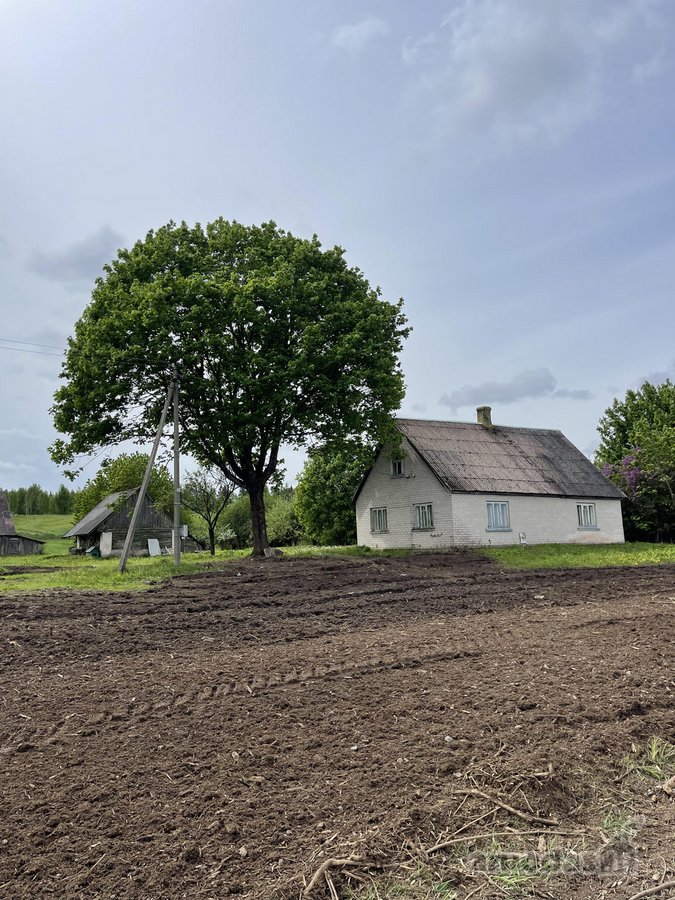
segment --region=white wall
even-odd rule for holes
[[[375,549],[414,548],[429,548],[453,545],[452,505],[453,497],[439,482],[405,439],[401,445],[405,456],[403,463],[403,477],[392,477],[390,459],[386,448],[379,455],[356,503],[357,529],[357,540],[359,544],[369,546]],[[418,503],[433,503],[434,530],[429,531],[418,531],[413,529],[414,519],[413,505]],[[379,534],[370,532],[370,508],[387,507],[388,533]]]
[[[584,498],[581,502],[591,502],[595,504],[597,529],[582,529],[578,528],[577,498],[567,498],[515,495],[466,494],[455,493],[453,497],[453,508],[455,515],[455,541],[458,546],[516,544],[520,542],[520,533],[524,533],[527,544],[550,543],[622,543],[624,538],[620,501],[608,499],[591,500]],[[509,501],[510,531],[488,531],[486,504],[488,500]]]
[[[376,549],[415,548],[519,544],[522,532],[528,544],[545,543],[622,543],[624,539],[620,501],[606,499],[582,500],[595,503],[597,530],[578,529],[577,499],[535,496],[451,493],[442,487],[430,470],[404,439],[404,477],[392,477],[389,456],[386,449],[380,453],[356,503],[357,543]],[[510,531],[487,531],[487,500],[509,501]],[[413,505],[418,503],[432,503],[434,528],[428,531],[415,530]],[[370,533],[370,509],[387,507],[388,533]]]

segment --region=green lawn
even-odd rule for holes
[[[13,516],[16,531],[20,534],[40,540],[48,540],[58,538],[62,538],[64,533],[73,526],[73,515],[67,515],[17,515]]]
[[[567,568],[644,565],[670,563],[675,563],[675,544],[626,543],[622,544],[590,545],[566,545],[554,544],[492,548],[481,550],[487,555],[508,568],[533,569],[538,568]]]

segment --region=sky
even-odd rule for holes
[[[206,223],[220,216],[252,225],[272,219],[301,238],[316,234],[325,246],[339,245],[387,300],[402,298],[412,331],[401,357],[407,390],[401,416],[474,422],[476,405],[492,405],[495,424],[559,429],[588,455],[597,447],[597,422],[610,403],[647,379],[655,383],[675,376],[675,8],[671,0],[377,0],[115,0],[0,0],[0,487],[12,488],[37,482],[53,491],[64,479],[46,449],[56,437],[49,410],[59,379],[62,351],[106,261],[169,220]],[[299,453],[286,453],[287,479],[292,482],[303,462]],[[100,460],[91,459],[80,480],[93,476]]]

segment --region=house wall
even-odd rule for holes
[[[519,544],[522,532],[528,544],[547,543],[622,543],[624,539],[620,500],[580,498],[582,502],[594,502],[596,509],[597,529],[578,529],[577,498],[566,498],[520,495],[452,493],[443,487],[411,446],[403,440],[403,477],[392,477],[390,458],[386,449],[380,453],[367,480],[356,501],[357,543],[377,549],[412,548],[428,549],[447,546],[470,546]],[[509,501],[510,531],[488,531],[486,502],[490,500]],[[434,528],[428,531],[414,530],[414,505],[419,503],[432,503]],[[388,529],[387,533],[372,533],[370,529],[370,509],[386,506]]]
[[[412,548],[428,549],[453,545],[453,495],[443,487],[408,442],[404,439],[402,443],[403,458],[403,476],[392,477],[390,455],[386,448],[378,455],[370,474],[356,501],[357,533],[357,543],[377,549]],[[432,503],[434,528],[429,531],[414,530],[414,505],[419,503]],[[370,508],[387,507],[388,533],[370,533]]]
[[[553,543],[624,543],[624,536],[620,500],[609,499],[567,498],[518,495],[466,494],[453,493],[453,507],[455,514],[455,541],[458,546],[492,545],[497,546],[520,543],[520,534],[524,533],[527,544]],[[509,501],[510,531],[488,531],[486,502],[490,500]],[[577,502],[595,503],[597,529],[580,529],[578,525]]]

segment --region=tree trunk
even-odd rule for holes
[[[209,543],[210,555],[215,556],[215,529],[211,523],[208,523],[208,531]]]
[[[264,483],[254,482],[247,486],[249,497],[251,513],[253,551],[253,557],[261,557],[265,555],[265,550],[269,549],[269,545],[266,528],[266,523],[264,501]]]

